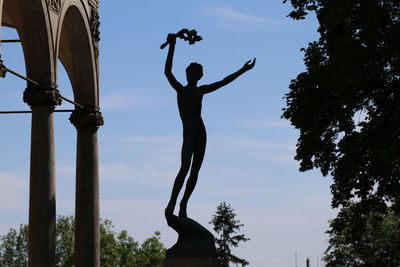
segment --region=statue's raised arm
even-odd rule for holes
[[[180,90],[181,87],[182,89],[182,86],[176,79],[172,73],[173,57],[175,48],[176,40],[176,35],[174,34],[168,34],[166,44],[169,44],[169,49],[165,65],[165,69],[164,72],[168,80],[171,85],[176,91]]]
[[[169,49],[167,57],[165,66],[165,70],[164,72],[168,80],[171,85],[177,92],[182,86],[176,79],[172,73],[173,58],[175,47],[176,42],[176,38],[179,38],[189,42],[190,45],[202,40],[201,36],[197,35],[197,30],[193,30],[183,29],[181,30],[175,34],[168,34],[166,42],[160,46],[160,49],[164,49],[167,45],[169,45]]]
[[[228,84],[247,71],[251,69],[255,66],[256,60],[256,58],[254,58],[252,63],[251,60],[250,60],[245,63],[242,68],[241,68],[237,71],[229,75],[220,81],[207,85],[200,86],[200,88],[204,94],[212,92]]]

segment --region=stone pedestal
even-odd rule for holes
[[[166,251],[166,258],[164,261],[164,267],[217,267],[216,260],[216,251],[214,237],[208,230],[195,221],[189,218],[181,218],[174,215],[166,213],[165,215],[168,225],[176,231],[179,235],[176,244]]]
[[[166,258],[164,262],[164,267],[217,267],[217,265],[215,259],[211,258]]]

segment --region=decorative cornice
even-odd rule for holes
[[[104,124],[104,120],[100,111],[96,110],[77,109],[72,112],[72,113],[69,119],[72,124],[76,127],[98,127],[103,125]]]
[[[46,0],[47,4],[54,12],[59,13],[61,6],[61,0]]]
[[[36,87],[27,87],[23,94],[23,101],[29,105],[30,106],[52,106],[61,105],[62,101],[61,95],[57,89],[57,85],[50,83],[41,83]]]
[[[97,0],[88,0],[89,5],[93,8],[98,9],[99,3],[99,1]]]
[[[3,62],[0,57],[0,76],[1,78],[5,78],[7,71],[7,69],[3,63]]]
[[[91,8],[90,17],[90,26],[92,37],[94,42],[94,46],[95,54],[98,58],[99,55],[99,48],[98,43],[100,40],[100,33],[99,29],[100,25],[98,10],[98,5],[99,5],[97,0],[89,0],[90,10]]]
[[[93,39],[97,42],[100,41],[100,34],[99,27],[100,25],[98,11],[97,9],[91,8],[91,16],[90,23],[92,34]]]

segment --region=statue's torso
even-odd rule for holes
[[[205,134],[205,128],[201,117],[201,113],[203,94],[197,87],[193,88],[187,87],[183,87],[178,91],[177,98],[178,106],[180,115],[183,125],[184,136],[190,136],[194,137]]]

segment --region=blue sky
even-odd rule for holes
[[[177,234],[167,226],[163,215],[179,165],[182,129],[177,109],[175,92],[169,85],[163,73],[167,49],[159,50],[167,34],[185,28],[196,29],[204,40],[191,46],[181,40],[177,41],[173,71],[178,80],[185,84],[185,67],[194,60],[204,66],[204,75],[199,84],[212,83],[239,69],[247,60],[257,57],[256,67],[225,87],[203,98],[203,117],[208,133],[207,150],[197,186],[189,202],[188,215],[211,230],[209,223],[218,205],[224,201],[230,204],[237,214],[237,218],[245,225],[242,230],[251,240],[233,251],[239,256],[245,258],[255,267],[294,266],[294,255],[297,250],[299,266],[305,266],[305,257],[311,257],[312,266],[316,266],[316,262],[327,246],[327,221],[336,214],[330,207],[330,178],[323,178],[318,171],[298,173],[298,163],[293,160],[298,132],[286,121],[280,119],[284,102],[283,98],[291,79],[304,70],[300,49],[317,38],[317,21],[311,16],[306,21],[295,22],[286,17],[291,7],[278,1],[185,1],[162,1],[100,1],[101,36],[100,47],[100,101],[105,123],[99,130],[101,217],[112,220],[117,231],[125,229],[140,242],[158,230],[162,233],[162,241],[168,248],[176,242]],[[9,228],[28,222],[28,201],[30,134],[30,115],[1,115],[0,148],[0,234],[6,233]],[[76,131],[68,120],[69,113],[55,115],[57,195],[57,214],[74,214]],[[28,109],[21,99],[26,83],[9,74],[6,79],[0,80],[1,87],[0,110]],[[22,51],[19,44],[2,44],[2,57],[7,67],[25,74]],[[59,89],[65,97],[73,98],[72,90],[63,66],[59,64]],[[14,38],[17,34],[13,30],[2,28],[2,39]],[[67,102],[61,108],[72,108]]]

